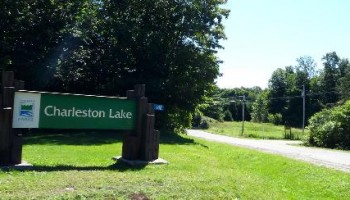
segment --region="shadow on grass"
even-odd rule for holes
[[[172,134],[164,134],[160,136],[160,143],[163,144],[168,144],[173,145],[171,144],[188,145],[199,145],[205,148],[210,148],[207,146],[197,142],[193,139],[191,138],[187,138],[186,135]]]
[[[72,131],[55,131],[49,130],[46,132],[42,130],[40,132],[28,133],[24,135],[24,144],[29,145],[41,145],[45,144],[62,145],[99,145],[117,143],[122,142],[122,138],[124,133],[121,131],[84,131],[80,130]],[[179,144],[186,145],[197,144],[194,139],[188,138],[184,135],[173,134],[169,133],[160,133],[160,144]]]
[[[193,144],[195,143],[194,139],[188,138],[185,137],[185,135],[173,134],[170,133],[160,134],[160,143],[163,144]]]
[[[63,165],[50,166],[40,165],[34,165],[33,167],[24,169],[19,168],[19,169],[9,167],[1,169],[3,171],[8,171],[12,170],[19,171],[26,171],[45,172],[54,172],[61,171],[59,172],[68,171],[116,171],[120,172],[131,171],[138,171],[144,169],[147,165],[148,164],[142,165],[131,166],[125,163],[119,161],[114,164],[109,166],[83,166]]]
[[[45,132],[41,131],[40,132],[30,133],[24,135],[24,144],[29,145],[53,144],[58,145],[99,145],[117,143],[122,141],[122,137],[123,133],[120,131],[49,131]]]

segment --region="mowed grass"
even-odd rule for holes
[[[308,164],[300,161],[296,161],[278,156],[217,143],[194,139],[187,136],[161,135],[160,157],[171,163],[167,165],[152,165],[133,168],[123,164],[115,164],[111,157],[121,154],[122,147],[120,134],[97,132],[95,133],[81,133],[53,135],[34,135],[26,137],[23,151],[24,159],[34,165],[33,170],[27,171],[4,170],[0,172],[0,199],[130,199],[136,196],[142,196],[152,199],[350,199],[350,174]]]
[[[285,131],[284,126],[277,126],[270,123],[264,123],[244,122],[244,131],[242,136],[242,122],[224,122],[212,121],[210,128],[205,131],[212,133],[230,136],[237,137],[247,137],[265,139],[290,139],[290,134],[288,129],[287,134],[285,137]],[[301,129],[291,127],[291,131],[292,135],[292,139],[298,139],[296,140],[302,139],[306,136],[303,134]],[[307,134],[307,129],[304,134]]]

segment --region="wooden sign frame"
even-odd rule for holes
[[[155,118],[153,104],[148,103],[148,98],[145,97],[145,84],[134,85],[134,90],[127,91],[127,99],[137,101],[137,109],[136,128],[133,130],[124,131],[123,137],[122,156],[123,159],[132,161],[134,160],[150,162],[158,159],[159,153],[159,131],[154,129]],[[11,71],[2,72],[2,82],[0,98],[0,166],[7,166],[18,165],[22,163],[22,147],[23,143],[22,134],[25,129],[16,129],[12,127],[12,123],[15,91],[22,90],[24,89],[24,81],[19,81],[14,79],[14,73]]]

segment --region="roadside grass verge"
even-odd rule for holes
[[[0,171],[0,199],[130,199],[135,196],[143,196],[152,199],[350,199],[350,174],[312,165],[304,162],[291,160],[277,155],[273,155],[213,142],[196,139],[183,135],[161,135],[160,157],[170,162],[170,165],[153,165],[131,168],[126,165],[112,162],[111,157],[121,154],[121,133],[94,132],[96,133],[80,133],[49,135],[34,135],[25,137],[24,159],[35,166],[33,170],[27,171]]]
[[[301,129],[295,128],[291,128],[292,137],[290,137],[289,130],[287,130],[287,136],[285,133],[284,126],[277,126],[270,123],[264,123],[244,122],[244,131],[243,135],[241,134],[242,130],[242,122],[221,122],[215,121],[210,124],[210,128],[206,130],[207,132],[224,135],[236,137],[247,137],[263,139],[290,139],[299,140],[304,138],[308,130],[305,130],[305,134],[304,136]]]

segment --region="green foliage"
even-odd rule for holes
[[[274,114],[269,114],[268,117],[269,122],[274,124],[275,125],[279,125],[283,124],[282,114],[281,113],[278,113]]]
[[[212,101],[207,108],[203,110],[203,113],[204,115],[217,120],[223,122],[221,121],[225,121],[224,120],[223,103],[220,101]]]
[[[350,99],[350,89],[349,91],[350,85],[350,63],[348,59],[342,59],[339,66],[341,74],[341,78],[339,79],[339,83],[337,87],[337,89],[340,93],[342,101]]]
[[[347,101],[344,105],[335,107],[332,109],[325,109],[318,113],[313,116],[310,120],[309,124],[310,134],[308,140],[308,142],[312,145],[330,148],[350,149],[350,101]]]
[[[297,72],[298,71],[303,72],[306,76],[304,80],[307,81],[307,79],[310,79],[316,76],[317,74],[316,69],[316,65],[315,61],[312,57],[308,56],[302,56],[298,58],[297,59],[297,63],[298,63],[296,67],[295,67]],[[307,84],[307,82],[302,83],[305,84]]]
[[[323,66],[324,64],[324,69],[321,75],[321,81],[320,83],[321,89],[323,93],[320,97],[321,103],[324,105],[333,105],[339,100],[339,96],[336,90],[337,85],[338,83],[338,79],[341,78],[340,75],[339,65],[340,63],[340,59],[336,53],[337,52],[330,52],[325,55],[322,59],[324,61]]]
[[[0,65],[3,69],[15,71],[16,78],[26,81],[26,90],[47,90],[51,91],[124,96],[126,90],[132,89],[134,84],[146,83],[146,94],[152,102],[164,104],[168,111],[162,113],[159,119],[158,128],[170,128],[179,131],[190,125],[191,114],[199,104],[204,103],[205,97],[214,89],[215,81],[219,74],[219,61],[216,55],[216,50],[221,48],[219,41],[225,38],[222,20],[228,17],[229,11],[219,7],[227,1],[219,0],[169,1],[165,0],[148,1],[144,2],[134,0],[110,1],[74,1],[46,0],[32,1],[0,1],[0,7],[6,12],[0,12]]]
[[[287,121],[291,126],[298,127],[302,126],[303,111],[302,90],[303,84],[305,87],[305,103],[306,111],[305,116],[308,120],[312,115],[318,112],[323,108],[330,108],[349,99],[350,75],[350,65],[348,59],[342,59],[334,52],[324,54],[326,55],[322,59],[324,69],[319,74],[315,69],[316,65],[313,59],[308,56],[303,56],[297,59],[297,66],[288,66],[283,69],[281,68],[274,71],[269,81],[269,85],[267,97],[268,101],[267,108],[269,113],[274,114],[280,113],[282,120],[276,120],[282,122]],[[253,106],[253,120],[258,122],[263,103],[260,99]],[[325,126],[324,129],[329,131],[332,129],[336,130],[338,127],[338,123],[324,122]],[[276,122],[274,116],[270,114],[269,119],[270,122],[281,124],[280,122]]]
[[[268,122],[268,94],[267,90],[260,94],[260,95],[253,104],[252,107],[252,121],[255,122]]]
[[[321,107],[321,105],[318,98],[322,92],[321,81],[316,70],[316,62],[309,56],[302,56],[297,59],[297,64],[294,66],[288,66],[283,69],[281,68],[277,69],[272,75],[270,81],[268,97],[269,101],[268,106],[268,111],[273,114],[280,113],[282,114],[282,121],[288,121],[291,126],[298,127],[302,126],[303,112],[302,87],[305,87],[305,94],[306,120],[315,113],[319,111]]]
[[[269,91],[270,89],[269,98],[270,99],[269,106],[269,113],[280,113],[284,111],[284,108],[287,102],[283,99],[280,98],[286,96],[287,84],[286,72],[284,69],[278,68],[278,69],[274,71],[269,81]]]
[[[215,119],[221,122],[225,120],[230,121],[234,120],[237,121],[242,121],[242,96],[245,95],[247,100],[248,100],[245,104],[245,121],[251,121],[252,104],[249,102],[254,102],[261,92],[263,92],[260,87],[247,88],[243,88],[225,89],[220,89],[216,88],[206,100],[206,103],[199,106],[199,110],[201,110],[205,115]]]
[[[192,112],[176,108],[171,108],[173,109],[168,109],[166,112],[160,113],[156,116],[156,125],[157,127],[161,127],[162,131],[166,131],[170,130],[177,134],[184,133],[186,132],[186,128],[191,127],[192,117]],[[166,118],[166,120],[163,119]]]
[[[193,118],[192,122],[192,126],[193,128],[204,129],[208,129],[210,128],[212,124],[217,122],[218,121],[214,119],[206,116],[200,115],[195,115]]]
[[[210,128],[210,124],[209,121],[208,121],[205,119],[204,118],[201,122],[201,124],[199,126],[200,129],[209,129]]]
[[[71,29],[81,8],[86,4],[87,0],[79,1],[69,1],[53,0],[49,1],[43,0],[33,1],[19,0],[15,1],[1,0],[0,5],[2,10],[0,13],[0,67],[3,70],[11,70],[15,72],[16,78],[26,82],[26,89],[34,90],[45,89],[53,80],[53,75],[60,56],[65,54],[64,50],[70,46],[64,46],[66,41],[69,44],[72,37]]]
[[[200,126],[202,119],[202,114],[197,112],[197,113],[194,114],[192,121],[192,127],[194,128],[198,128]]]
[[[228,110],[225,110],[224,115],[224,121],[233,121],[232,113]]]

